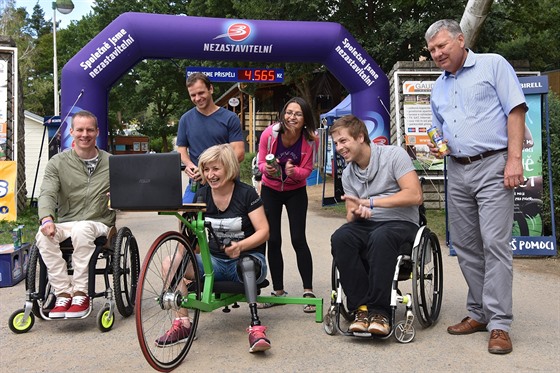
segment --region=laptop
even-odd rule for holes
[[[110,181],[110,198],[111,208],[120,210],[153,211],[178,210],[182,205],[182,178],[180,153],[149,153],[142,154],[113,155],[109,157]]]

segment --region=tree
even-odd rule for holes
[[[549,135],[550,137],[551,165],[550,169],[552,176],[553,190],[551,195],[548,188],[549,182],[549,172],[548,159],[543,156],[543,179],[544,183],[543,198],[543,222],[545,230],[545,235],[552,235],[552,217],[550,213],[550,199],[553,198],[555,210],[553,212],[555,219],[555,231],[558,238],[560,235],[560,96],[551,92],[549,95],[549,122],[550,132],[546,134],[546,127],[543,126],[542,137],[544,143]]]
[[[430,56],[425,47],[424,34],[427,27],[437,19],[452,18],[459,21],[466,3],[449,0],[432,1],[428,0],[290,0],[282,1],[260,0],[180,0],[169,2],[158,0],[97,0],[93,6],[93,12],[57,32],[59,69],[105,27],[124,12],[138,12],[227,18],[338,22],[347,29],[384,71],[388,72],[397,61],[415,60]],[[109,95],[109,127],[114,132],[118,131],[123,122],[143,122],[142,131],[151,136],[163,137],[172,132],[168,123],[176,123],[181,113],[191,107],[184,85],[186,66],[256,66],[255,64],[226,61],[158,61],[146,60],[136,65],[115,84]],[[544,0],[537,2],[506,0],[496,0],[481,33],[476,51],[498,52],[509,59],[528,59],[535,70],[560,69],[560,34],[557,20],[560,16],[555,0]],[[53,105],[52,82],[52,23],[43,20],[44,11],[36,4],[33,14],[30,18],[23,8],[15,8],[15,0],[6,0],[6,4],[1,10],[0,32],[14,37],[20,50],[20,64],[26,99],[26,108],[42,115],[51,114]],[[285,68],[286,84],[294,87],[294,91],[288,94],[301,96],[313,104],[319,88],[313,85],[313,77],[327,69],[320,64],[282,62],[268,65]],[[219,95],[230,87],[227,83],[215,84],[215,94]],[[257,85],[249,85],[246,90],[254,89]]]
[[[17,45],[19,58],[20,73],[24,73],[29,69],[32,59],[32,55],[34,47],[33,36],[28,26],[29,18],[24,7],[15,8],[15,0],[7,0],[4,5],[0,8],[0,34],[10,36]],[[25,81],[26,76],[21,74],[22,81]]]
[[[37,37],[37,38],[52,32],[52,21],[45,21],[45,13],[38,3],[33,7],[33,12],[29,21],[29,27],[33,32],[33,36]]]
[[[140,128],[141,132],[151,137],[160,137],[162,141],[162,150],[165,152],[171,150],[167,140],[170,135],[176,135],[178,119],[184,110],[185,104],[187,97],[185,85],[184,70],[171,61],[145,61],[138,70],[138,75],[139,79],[136,88],[136,92],[139,97],[144,97],[149,98],[149,102],[145,102],[148,109],[144,113]]]
[[[481,33],[478,50],[482,52],[494,52],[502,55],[509,60],[529,60],[532,70],[543,71],[560,69],[560,22],[560,9],[557,0],[543,0],[534,2],[505,0],[497,0],[493,6],[491,12]]]
[[[369,0],[363,1],[341,0],[327,0],[328,7],[335,10],[330,20],[342,24],[380,66],[384,71],[389,72],[396,62],[403,61],[417,60],[421,57],[429,57],[424,38],[425,30],[436,20],[444,18],[451,18],[459,20],[464,9],[464,3],[451,0],[443,0],[435,2],[426,0],[397,0],[387,1]]]
[[[268,0],[254,0],[250,1],[232,0],[233,8],[239,18],[266,20],[312,21],[327,20],[328,11],[326,11],[323,0],[312,0],[304,1],[298,0],[275,2]],[[313,76],[315,72],[325,71],[325,67],[318,63],[287,63],[278,65],[284,67],[285,71],[285,80],[283,84],[292,85],[296,91],[292,93],[303,98],[314,107],[315,99],[316,95],[312,85]]]

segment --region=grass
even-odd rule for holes
[[[29,242],[34,240],[35,233],[37,232],[39,225],[37,208],[27,206],[23,212],[19,214],[16,221],[8,221],[0,220],[0,244],[6,244],[13,243],[12,230],[20,225],[24,225],[23,231],[24,233],[23,238],[23,242]]]

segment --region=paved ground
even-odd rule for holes
[[[560,277],[558,261],[542,259],[516,259],[514,281],[514,327],[511,335],[514,345],[513,353],[503,356],[490,355],[486,350],[488,333],[478,333],[468,336],[451,336],[445,330],[447,326],[460,320],[465,314],[464,307],[466,288],[455,258],[444,254],[444,293],[442,313],[439,322],[430,329],[417,328],[416,338],[411,344],[400,344],[392,338],[384,341],[326,335],[321,324],[314,323],[313,315],[303,313],[301,306],[287,305],[260,311],[261,320],[268,328],[273,348],[264,354],[249,354],[245,329],[248,325],[248,307],[244,305],[228,314],[218,311],[202,315],[198,331],[198,338],[184,362],[176,371],[242,372],[246,371],[319,372],[366,369],[379,372],[391,371],[420,372],[476,371],[495,372],[547,372],[560,370],[560,300],[557,289]],[[103,334],[96,328],[95,314],[83,320],[49,322],[38,320],[27,334],[15,335],[7,327],[8,316],[15,310],[23,306],[25,289],[23,282],[13,287],[0,289],[0,370],[6,372],[107,372],[111,371],[130,372],[151,371],[140,350],[136,337],[134,317],[123,319],[119,314],[112,330]],[[323,297],[325,308],[329,305],[330,281],[330,235],[343,221],[342,217],[330,216],[321,210],[316,198],[318,187],[310,191],[313,201],[309,211],[308,238],[314,257],[314,286],[316,294]],[[142,258],[155,237],[165,230],[177,228],[174,218],[150,213],[124,213],[119,216],[118,226],[128,225],[138,239]],[[294,294],[302,293],[301,281],[297,272],[288,232],[284,232],[284,239],[287,291]],[[98,311],[103,302],[98,298],[94,314]],[[407,283],[402,290],[409,291]]]

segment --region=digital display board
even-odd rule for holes
[[[215,82],[240,82],[263,83],[282,83],[284,80],[284,70],[280,68],[220,68],[198,67],[188,67],[186,70],[186,74],[187,78],[191,74],[197,72],[201,72],[208,76],[209,80]]]

